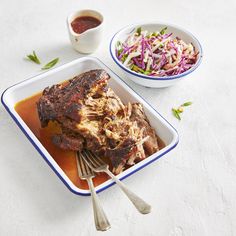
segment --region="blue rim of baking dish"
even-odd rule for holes
[[[149,76],[134,72],[126,67],[117,59],[112,50],[112,44],[115,37],[118,34],[125,29],[132,26],[135,27],[136,27],[139,25],[145,25],[150,24],[146,22],[142,22],[138,24],[136,24],[128,25],[122,28],[118,31],[115,34],[110,41],[109,48],[110,54],[113,60],[120,68],[124,70],[128,73],[146,80],[154,80],[162,81],[179,79],[180,78],[186,76],[194,71],[198,68],[202,61],[203,54],[203,50],[201,45],[199,41],[193,34],[179,26],[167,23],[161,22],[156,22],[156,23],[170,26],[178,29],[181,30],[189,35],[196,40],[196,41],[199,46],[199,57],[197,62],[193,67],[186,71],[178,75],[169,76],[163,77],[157,77]]]
[[[54,172],[69,190],[73,193],[77,195],[84,196],[89,196],[92,194],[88,193],[79,192],[73,189],[69,184],[56,169],[50,162],[44,153],[39,147],[28,133],[21,124],[15,115],[11,112],[9,107],[8,107],[4,101],[4,94],[11,88],[25,81],[33,79],[36,76],[34,76],[27,79],[13,85],[9,87],[2,93],[1,97],[1,101],[4,107],[14,121],[38,152],[43,158]],[[89,56],[91,57],[87,57],[85,58],[96,60],[100,62],[105,68],[107,68],[113,73],[123,82],[138,96],[153,110],[160,116],[161,116],[164,121],[172,128],[175,133],[176,137],[176,142],[169,147],[166,151],[156,156],[156,157],[135,169],[129,173],[119,178],[121,180],[122,180],[133,174],[161,157],[176,147],[179,141],[179,138],[177,130],[157,111],[141,96],[136,92],[123,80],[98,58]],[[113,182],[103,187],[96,191],[97,193],[101,192],[115,184],[114,180]],[[71,62],[61,65],[60,67],[65,65],[71,63]],[[38,76],[48,72],[44,72],[37,75]],[[49,70],[52,71],[58,68],[58,67],[54,69]]]

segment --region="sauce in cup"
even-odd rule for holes
[[[97,48],[102,40],[104,20],[102,14],[94,10],[84,9],[86,10],[81,10],[71,13],[67,18],[67,26],[70,39],[72,45],[74,49],[80,53],[93,53]]]
[[[89,29],[94,28],[101,24],[101,21],[94,17],[90,16],[81,16],[79,17],[78,17],[71,22],[71,26],[74,32],[80,34],[84,32]]]

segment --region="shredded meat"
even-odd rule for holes
[[[42,95],[37,104],[39,117],[42,127],[46,127],[49,121],[53,121],[59,123],[61,128],[61,133],[55,134],[52,138],[52,142],[60,148],[66,150],[80,151],[84,148],[88,149],[99,155],[103,155],[109,158],[113,166],[113,172],[116,174],[122,172],[126,165],[132,165],[152,154],[158,150],[158,146],[156,134],[152,127],[151,127],[141,104],[137,103],[124,105],[121,100],[108,85],[109,75],[103,70],[90,70],[76,77],[66,83],[58,84],[44,90]]]
[[[155,131],[150,125],[148,120],[144,112],[142,105],[140,103],[136,103],[132,105],[132,111],[131,120],[136,121],[138,126],[141,129],[145,129],[143,130],[144,136],[149,136],[149,137],[143,144],[145,150],[148,155],[150,155],[154,153],[159,149],[157,141],[157,137]]]

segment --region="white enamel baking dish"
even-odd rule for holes
[[[175,147],[178,142],[178,135],[176,130],[155,110],[141,97],[104,64],[96,58],[90,57],[83,57],[39,75],[21,82],[6,89],[1,98],[2,103],[15,122],[40,154],[65,185],[74,193],[80,195],[91,195],[88,190],[81,189],[74,185],[71,180],[70,180],[41,143],[17,113],[14,108],[15,104],[20,101],[31,96],[36,93],[42,91],[45,87],[53,85],[69,79],[83,72],[93,69],[103,68],[110,74],[111,78],[109,82],[110,87],[116,92],[123,102],[127,103],[128,101],[133,102],[139,102],[143,104],[147,116],[152,126],[156,131],[159,136],[165,143],[166,147],[150,156],[144,160],[126,170],[117,176],[119,179],[123,179],[134,173],[164,155]],[[96,187],[96,191],[100,192],[114,184],[113,180],[108,180]]]

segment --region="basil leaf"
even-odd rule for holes
[[[40,69],[45,70],[46,70],[51,68],[57,64],[59,60],[59,58],[55,58],[55,59],[51,61],[45,65],[43,65],[45,66]]]
[[[186,102],[181,105],[182,106],[188,106],[192,105],[192,102]]]
[[[179,111],[173,108],[172,107],[172,112],[175,117],[179,120],[181,120],[181,118],[179,114]]]
[[[33,62],[37,64],[41,64],[41,63],[34,50],[33,53],[34,54],[31,54],[27,55],[27,58]]]

